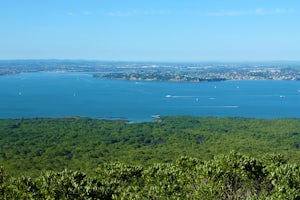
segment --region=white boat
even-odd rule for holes
[[[160,119],[160,115],[152,115],[151,117],[156,119]]]

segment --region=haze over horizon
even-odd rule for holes
[[[282,1],[237,0],[220,1],[216,0],[208,1],[188,0],[190,1],[170,0],[159,1],[153,0],[130,0],[126,1],[114,0],[85,0],[56,0],[48,1],[28,0],[24,1],[12,0],[2,0],[0,10],[1,35],[0,40],[0,60],[21,59],[77,59],[91,60],[177,62],[225,61],[299,61],[300,49],[300,29],[298,20],[300,19],[300,2],[292,0]]]

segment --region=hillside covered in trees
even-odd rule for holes
[[[300,199],[300,173],[299,169],[300,157],[300,119],[275,119],[271,120],[239,118],[186,117],[163,117],[156,122],[130,123],[123,121],[104,120],[74,117],[70,118],[5,119],[0,120],[0,166],[4,166],[0,171],[0,197],[8,199],[14,198],[21,199],[113,199],[177,199],[244,199],[248,198],[257,199],[269,197],[276,199]]]
[[[181,157],[175,161],[170,163],[155,163],[148,167],[143,167],[139,165],[133,165],[116,162],[112,163],[106,163],[95,169],[96,174],[92,176],[79,171],[74,171],[66,170],[58,172],[50,171],[45,172],[34,178],[26,176],[15,178],[7,178],[2,168],[0,171],[0,198],[3,199],[209,199],[300,199],[300,170],[299,165],[286,163],[282,157],[277,155],[256,158],[235,152],[232,152],[227,155],[222,155],[216,156],[213,160],[205,161],[189,157]]]

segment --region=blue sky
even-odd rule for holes
[[[135,61],[258,61],[283,60],[300,60],[300,1],[296,0],[202,0],[0,0],[0,59],[85,59]]]

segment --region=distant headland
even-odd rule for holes
[[[234,63],[208,62],[191,63],[141,62],[126,62],[104,61],[72,60],[2,60],[0,63],[0,75],[12,75],[22,73],[47,72],[66,73],[88,73],[97,78],[102,78],[135,81],[162,81],[185,82],[193,82],[237,80],[300,80],[300,62],[283,61],[281,62],[238,62]]]

